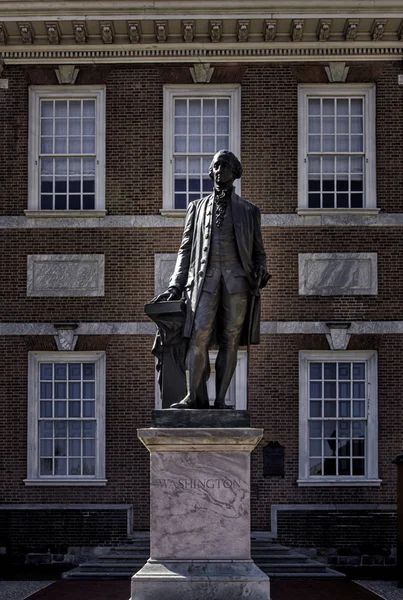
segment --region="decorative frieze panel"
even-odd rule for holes
[[[104,255],[100,254],[66,255],[56,254],[54,255],[29,255],[27,259],[27,295],[36,297],[104,296]]]
[[[177,254],[173,253],[163,253],[159,254],[155,254],[154,262],[155,262],[154,280],[155,286],[155,294],[159,294],[164,292],[167,289],[170,278],[174,270]]]
[[[335,296],[342,295],[377,295],[378,291],[377,274],[377,253],[305,253],[299,255],[299,295]]]

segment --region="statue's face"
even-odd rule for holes
[[[232,186],[234,179],[232,166],[230,162],[224,156],[220,156],[214,161],[212,171],[214,182],[217,187],[224,188],[228,188]]]

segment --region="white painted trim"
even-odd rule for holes
[[[397,505],[392,504],[336,504],[275,504],[271,506],[271,531],[267,532],[269,537],[273,539],[277,538],[278,534],[278,512],[291,512],[306,511],[315,512],[322,511],[324,512],[335,511],[339,513],[350,511],[387,512],[396,513],[397,509]]]
[[[350,481],[353,486],[362,485],[371,485],[378,486],[381,482],[378,477],[378,415],[377,352],[372,350],[354,351],[316,351],[300,350],[299,355],[299,477],[297,481],[298,485],[306,484],[319,486],[323,483],[327,486],[335,485],[336,481],[338,486],[348,486]],[[368,385],[367,390],[368,409],[367,422],[367,434],[365,455],[366,471],[366,477],[341,477],[309,476],[309,450],[308,411],[309,397],[308,388],[309,384],[308,371],[309,361],[344,361],[362,360],[366,362],[368,371],[367,378]]]
[[[105,352],[28,352],[28,420],[27,443],[27,477],[24,481],[25,485],[31,486],[36,485],[61,485],[62,480],[64,485],[76,485],[78,479],[80,485],[105,485],[107,480],[105,478],[105,381],[106,374],[105,359]],[[50,361],[55,363],[66,362],[96,362],[96,384],[97,396],[95,406],[95,416],[97,424],[96,453],[96,472],[93,478],[85,477],[81,478],[75,477],[40,477],[39,472],[39,443],[38,432],[39,410],[39,367],[40,361]]]
[[[84,479],[66,478],[66,480],[60,479],[56,478],[54,479],[44,479],[24,479],[23,481],[26,487],[61,487],[72,486],[97,487],[106,486],[108,479]]]
[[[240,127],[241,115],[241,86],[238,84],[224,84],[218,85],[194,84],[185,86],[176,84],[174,85],[164,85],[163,92],[163,210],[169,211],[175,211],[174,202],[174,195],[173,158],[174,150],[173,146],[174,138],[174,99],[178,97],[188,98],[193,96],[212,97],[226,96],[230,98],[230,139],[229,148],[241,161],[241,131]],[[240,182],[238,179],[237,184],[237,191],[240,195]]]
[[[326,214],[323,209],[308,209],[308,171],[307,167],[308,117],[308,98],[314,96],[362,96],[364,100],[364,155],[365,159],[364,182],[364,210],[376,209],[376,89],[375,84],[333,84],[329,85],[302,84],[298,85],[298,210],[309,210],[311,214]],[[344,209],[339,209],[344,213]]]
[[[374,216],[378,215],[381,209],[377,208],[345,208],[341,209],[333,208],[325,209],[327,208],[297,208],[296,213],[301,216],[314,216],[321,215],[325,216],[330,215],[340,215],[340,213],[347,216],[351,215],[368,216]]]
[[[30,210],[26,209],[24,212],[27,218],[70,218],[102,218],[106,216],[107,212],[106,210],[82,210],[78,211],[72,210],[67,211],[59,210]]]
[[[45,98],[61,98],[65,99],[89,97],[96,99],[96,143],[95,147],[96,161],[95,190],[95,206],[96,216],[100,217],[104,213],[105,205],[105,115],[106,112],[105,86],[93,85],[83,86],[60,85],[56,86],[29,86],[29,131],[28,154],[28,211],[40,212],[44,218],[49,211],[40,210],[39,171],[40,117],[40,99]],[[91,214],[90,211],[73,211],[74,217],[77,212]],[[70,212],[66,209],[65,214]]]

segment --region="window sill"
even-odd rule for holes
[[[321,215],[319,216],[336,215],[348,215],[375,216],[379,214],[380,210],[379,208],[351,208],[347,209],[339,208],[331,208],[327,209],[323,208],[301,208],[296,208],[296,213],[300,216],[314,216]]]
[[[380,487],[382,481],[381,479],[343,478],[339,478],[335,479],[329,478],[323,478],[325,479],[309,480],[297,480],[297,485],[300,487],[359,487],[357,486],[366,487]]]
[[[107,212],[106,210],[33,210],[29,209],[24,211],[26,218],[78,218],[82,217],[103,218],[106,216]]]
[[[108,483],[106,479],[84,479],[70,478],[72,479],[64,478],[51,478],[47,479],[28,479],[22,480],[26,486],[104,486]]]
[[[161,216],[167,217],[180,218],[184,218],[186,215],[186,210],[184,209],[160,209],[160,212]]]

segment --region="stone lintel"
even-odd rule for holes
[[[252,452],[261,440],[263,436],[263,429],[247,428],[162,428],[137,429],[137,436],[150,452]]]

